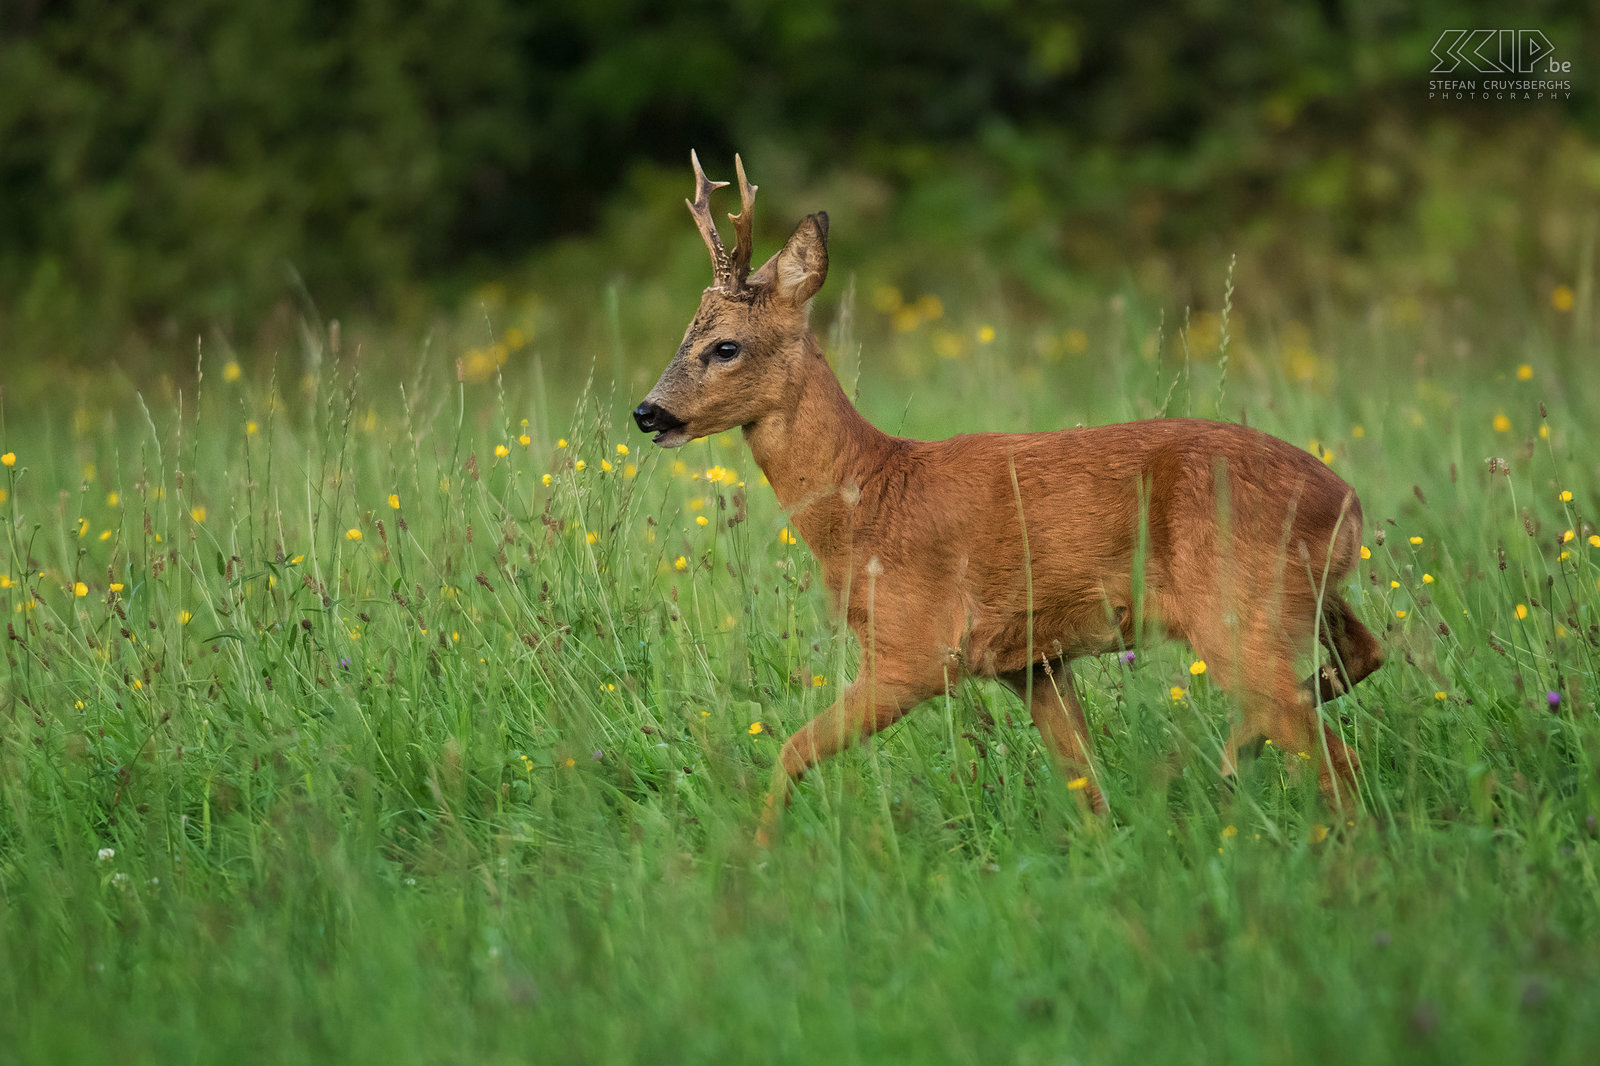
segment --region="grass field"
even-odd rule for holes
[[[808,777],[770,854],[752,843],[761,796],[782,738],[827,704],[855,656],[737,434],[662,453],[623,420],[673,349],[693,302],[598,297],[582,337],[540,327],[498,295],[445,343],[406,337],[363,359],[318,323],[278,362],[206,355],[199,380],[140,393],[112,378],[5,405],[0,604],[8,624],[0,739],[0,1046],[7,1061],[234,1062],[1583,1062],[1600,1046],[1600,668],[1600,436],[1588,282],[1581,277],[1468,349],[1466,320],[1411,299],[1309,324],[1159,312],[1109,291],[1070,316],[1018,323],[991,306],[865,288],[854,313],[824,293],[831,357],[880,427],[929,438],[982,428],[1042,429],[1171,413],[1240,418],[1320,454],[1363,494],[1370,556],[1348,593],[1391,652],[1389,665],[1329,711],[1362,756],[1362,816],[1333,818],[1292,754],[1267,748],[1229,792],[1214,771],[1229,708],[1176,645],[1079,668],[1112,814],[1093,819],[1049,766],[1019,702],[996,685],[969,683]]]

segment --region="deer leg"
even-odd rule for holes
[[[1243,709],[1243,722],[1230,739],[1223,756],[1224,773],[1233,772],[1232,758],[1240,743],[1264,735],[1281,749],[1286,758],[1316,763],[1319,786],[1326,801],[1333,810],[1349,809],[1355,802],[1357,761],[1341,737],[1333,730],[1320,723],[1311,694],[1295,674],[1288,648],[1275,648],[1244,656],[1252,665],[1249,671],[1225,672],[1216,680],[1238,699]]]
[[[864,668],[862,674],[839,697],[834,703],[790,736],[783,746],[765,802],[757,843],[767,847],[791,796],[793,784],[801,778],[807,769],[856,742],[864,740],[896,721],[922,699],[923,695],[904,687],[870,681]]]
[[[1033,721],[1058,767],[1072,780],[1088,778],[1083,793],[1089,807],[1097,813],[1104,813],[1108,807],[1096,783],[1086,717],[1076,692],[1070,664],[1066,659],[1059,659],[1052,666],[1042,662],[1033,667],[1031,700],[1028,689],[1029,671],[1023,670],[1001,675],[1000,679],[1026,701]]]
[[[1347,691],[1383,664],[1384,654],[1376,638],[1356,617],[1351,607],[1342,599],[1335,597],[1325,602],[1323,614],[1323,628],[1319,635],[1323,644],[1330,652],[1330,660],[1302,684],[1307,692],[1317,692],[1322,702],[1328,702]]]

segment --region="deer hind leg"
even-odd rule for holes
[[[1242,719],[1233,728],[1221,754],[1220,769],[1225,779],[1237,775],[1237,752],[1264,737],[1280,748],[1287,759],[1316,762],[1320,789],[1331,807],[1339,810],[1354,802],[1357,761],[1338,734],[1320,723],[1311,692],[1294,671],[1295,643],[1290,635],[1275,630],[1265,617],[1249,620],[1252,629],[1242,633],[1220,624],[1193,628],[1186,634],[1198,657],[1207,663],[1207,676],[1241,705]]]
[[[1346,692],[1383,664],[1384,653],[1377,639],[1356,617],[1350,605],[1341,598],[1333,597],[1325,602],[1319,638],[1330,653],[1330,661],[1319,668],[1317,672],[1303,683],[1307,693],[1316,692],[1322,702],[1329,702]]]
[[[790,736],[783,746],[766,799],[757,839],[758,845],[767,846],[791,797],[793,786],[809,768],[854,743],[865,740],[895,722],[928,694],[906,686],[872,681],[864,667],[861,675],[843,691],[835,702]]]
[[[1057,764],[1073,780],[1081,777],[1089,779],[1083,791],[1085,799],[1095,813],[1104,813],[1108,807],[1096,784],[1086,718],[1077,694],[1069,661],[1060,658],[1052,666],[1042,662],[1032,668],[1031,701],[1028,689],[1030,671],[1024,670],[1001,675],[1000,679],[1028,703],[1031,717]]]
[[[1242,706],[1243,719],[1228,741],[1221,760],[1224,776],[1236,773],[1235,754],[1239,748],[1263,735],[1293,760],[1303,759],[1316,763],[1320,788],[1329,806],[1339,811],[1355,803],[1357,761],[1338,733],[1320,723],[1312,696],[1295,672],[1293,642],[1283,635],[1273,637],[1259,631],[1243,635],[1236,660],[1225,649],[1213,650],[1196,644],[1196,651],[1208,662],[1208,674]],[[1213,663],[1222,663],[1222,669],[1213,669]]]

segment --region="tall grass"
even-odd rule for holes
[[[1361,754],[1363,817],[1331,819],[1294,754],[1265,749],[1230,791],[1215,773],[1229,708],[1175,645],[1079,667],[1112,814],[1086,817],[1008,692],[971,681],[807,777],[772,853],[751,843],[762,790],[783,737],[825,706],[853,669],[853,647],[826,613],[812,566],[735,434],[663,454],[621,421],[655,360],[625,352],[631,329],[671,338],[680,322],[625,323],[627,299],[612,304],[600,379],[542,377],[571,338],[513,348],[500,371],[463,384],[450,354],[365,364],[320,326],[305,331],[304,376],[207,359],[186,389],[98,390],[5,413],[0,602],[8,623],[0,755],[0,1042],[14,1061],[1022,1061],[1584,1061],[1600,1039],[1600,786],[1598,436],[1586,404],[1600,380],[1550,315],[1530,309],[1524,347],[1413,363],[1441,346],[1407,312],[1305,326],[1192,316],[1180,337],[1122,297],[1072,322],[1016,323],[884,290],[835,333],[835,354],[879,426],[930,437],[980,428],[1048,428],[1173,411],[1247,419],[1321,455],[1363,493],[1370,555],[1347,592],[1390,649],[1388,666],[1328,711]]]

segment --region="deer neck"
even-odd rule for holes
[[[743,429],[753,455],[794,524],[819,556],[825,554],[823,546],[833,541],[886,456],[894,440],[867,421],[854,407],[813,337],[807,337],[808,353],[783,405]]]

